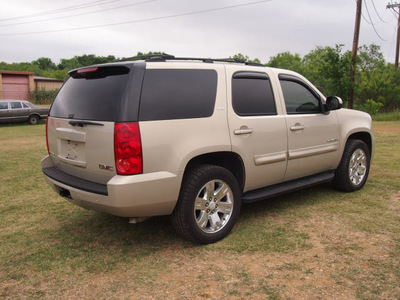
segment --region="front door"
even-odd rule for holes
[[[334,169],[338,154],[339,144],[339,126],[337,117],[334,111],[324,114],[322,110],[322,102],[319,96],[312,87],[300,79],[293,76],[280,76],[280,82],[285,103],[286,109],[286,118],[288,141],[288,165],[284,180],[286,181],[322,172]]]

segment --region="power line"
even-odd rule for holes
[[[12,26],[16,25],[29,24],[43,22],[61,19],[73,17],[78,16],[93,14],[101,12],[106,11],[114,10],[123,8],[130,7],[153,2],[157,1],[159,0],[147,0],[149,1],[140,2],[121,6],[93,11],[84,13],[80,13],[71,15],[58,17],[41,20],[23,22],[10,24],[0,24],[0,27]]]
[[[365,2],[365,7],[367,11],[368,16],[371,22],[370,24],[371,24],[374,30],[377,35],[382,41],[387,41],[381,37],[377,31],[375,27],[375,25],[372,20],[371,16],[368,9],[367,3],[365,0],[364,4]]]
[[[32,32],[14,33],[6,33],[0,34],[0,36],[10,36],[27,35],[49,33],[62,32],[89,29],[106,27],[122,25],[136,23],[148,22],[153,21],[185,16],[200,14],[218,11],[235,8],[253,5],[267,2],[271,2],[273,0],[261,0],[263,1],[258,1],[241,4],[228,6],[191,12],[177,14],[144,19],[128,21],[113,23],[98,25],[89,26],[63,29]]]
[[[90,7],[95,6],[100,4],[101,5],[121,1],[119,0],[113,0],[109,1],[105,0],[96,0],[98,1],[89,2],[89,3],[66,7],[53,10],[40,12],[32,14],[20,16],[4,19],[0,19],[0,23],[1,22],[16,20],[20,19],[29,18],[43,16],[47,15],[56,14],[64,12],[76,10],[83,9]]]
[[[374,0],[371,0],[372,3],[375,11],[379,19],[384,23],[390,23],[390,21],[384,21],[379,14],[377,10],[375,5]]]

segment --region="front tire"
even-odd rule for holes
[[[216,242],[222,239],[229,234],[236,222],[240,211],[241,201],[241,192],[236,178],[227,170],[221,167],[212,165],[203,165],[193,170],[184,178],[178,203],[172,215],[172,223],[175,230],[185,238],[194,242],[202,244],[207,244]]]
[[[347,143],[343,154],[342,159],[335,173],[334,183],[337,189],[347,192],[352,192],[360,189],[364,186],[366,181],[368,177],[370,166],[370,151],[368,147],[364,142],[360,140],[350,139]]]

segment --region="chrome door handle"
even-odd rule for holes
[[[301,123],[296,123],[295,125],[290,127],[291,132],[292,131],[297,131],[302,130],[306,127],[305,126],[300,124]]]
[[[253,132],[253,129],[249,128],[242,128],[234,130],[234,134],[236,135],[240,135],[249,134]]]

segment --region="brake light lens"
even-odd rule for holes
[[[46,141],[47,151],[50,156],[49,146],[48,137],[48,127],[49,117],[47,117],[46,120]]]
[[[128,175],[141,174],[143,170],[142,159],[142,151],[140,133],[139,124],[135,122],[131,123],[116,123],[114,133],[114,146],[115,162],[117,174],[122,175]]]
[[[98,71],[99,68],[97,67],[93,67],[91,68],[87,68],[81,69],[77,71],[79,75],[80,74],[85,73],[90,73]]]

